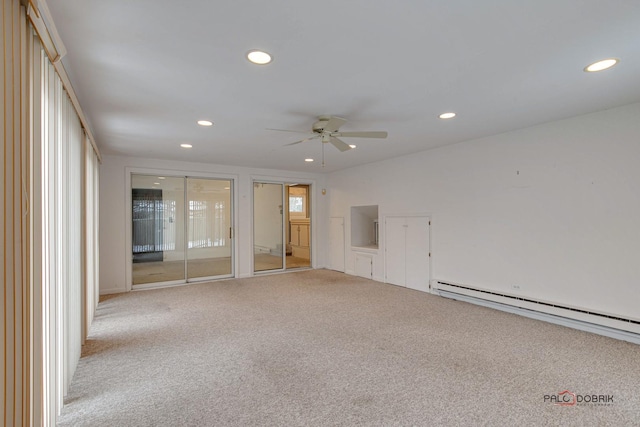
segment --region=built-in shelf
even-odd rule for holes
[[[371,205],[369,206],[357,206],[351,207],[351,245],[354,250],[375,251],[378,249],[378,238],[379,234],[378,223],[378,205]]]
[[[364,253],[377,253],[379,248],[378,246],[373,245],[369,245],[367,246],[351,246],[351,250]]]

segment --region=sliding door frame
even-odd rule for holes
[[[170,170],[154,168],[134,167],[125,167],[125,199],[124,203],[125,215],[125,245],[124,256],[127,267],[125,281],[127,291],[149,288],[155,288],[193,283],[202,280],[213,280],[219,277],[220,279],[238,276],[238,249],[236,224],[238,224],[238,175],[208,172],[198,172],[183,170]],[[231,182],[230,189],[232,215],[231,220],[232,247],[231,251],[233,260],[231,267],[232,271],[230,275],[206,277],[188,280],[186,276],[183,280],[170,281],[150,284],[133,285],[132,226],[132,206],[131,187],[132,175],[150,175],[185,178],[185,190],[186,188],[186,178],[208,179],[215,180],[227,180]],[[185,269],[187,250],[185,241]]]
[[[251,234],[250,251],[251,275],[262,275],[280,273],[299,270],[287,269],[286,262],[286,227],[284,210],[288,204],[286,187],[295,183],[309,186],[308,197],[308,203],[310,206],[309,216],[310,220],[310,269],[315,268],[316,262],[316,229],[315,224],[317,220],[317,210],[316,212],[317,201],[315,196],[317,191],[315,180],[252,175],[250,178],[250,208],[251,216],[250,220]],[[283,265],[281,269],[259,271],[255,271],[255,245],[254,188],[256,183],[275,184],[282,185],[282,199],[283,203],[282,228],[283,260]]]

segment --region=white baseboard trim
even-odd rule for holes
[[[100,289],[99,294],[100,296],[105,295],[109,295],[113,294],[129,292],[125,289],[113,288],[110,289]]]
[[[572,319],[550,314],[499,303],[475,297],[464,295],[442,290],[434,290],[434,294],[444,297],[490,308],[506,312],[571,328],[637,344],[640,344],[640,334],[625,331],[609,327]]]
[[[351,275],[353,276],[366,278],[375,281],[385,283],[383,277],[375,276],[371,277],[371,278],[360,276],[353,270],[345,270],[345,274]]]

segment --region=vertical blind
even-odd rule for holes
[[[98,158],[88,137],[84,134],[84,159],[85,163],[84,174],[84,218],[85,246],[83,252],[84,258],[85,294],[84,300],[86,305],[84,311],[83,338],[86,338],[98,304],[99,296],[99,266],[98,262],[99,252],[98,240],[99,210],[99,163]]]
[[[98,290],[98,190],[99,154],[84,130],[74,99],[66,90],[58,68],[53,66],[38,34],[44,34],[42,27],[36,32],[28,20],[37,25],[38,14],[26,11],[19,0],[1,0],[2,65],[0,71],[2,121],[0,129],[4,139],[4,148],[0,152],[3,196],[0,200],[0,249],[3,260],[0,270],[4,283],[4,301],[2,305],[4,332],[0,345],[0,382],[3,400],[1,419],[4,425],[55,425],[97,306]]]
[[[0,275],[4,284],[4,296],[1,310],[3,329],[0,352],[3,362],[0,366],[0,378],[2,389],[2,424],[9,426],[30,424],[30,344],[29,229],[30,214],[26,192],[29,175],[28,113],[27,48],[27,29],[25,12],[17,0],[2,0],[0,14],[0,32],[2,36],[2,65],[0,69],[0,79],[2,92],[0,106],[4,116],[0,128],[4,141],[3,148],[0,152],[0,168],[3,196],[0,200],[0,251],[3,261],[0,265]]]

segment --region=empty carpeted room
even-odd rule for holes
[[[640,271],[639,254],[640,180],[640,3],[632,1],[567,0],[532,2],[454,0],[447,2],[278,2],[2,0],[3,177],[1,270],[4,283],[2,367],[3,425],[64,426],[171,426],[640,425]]]

